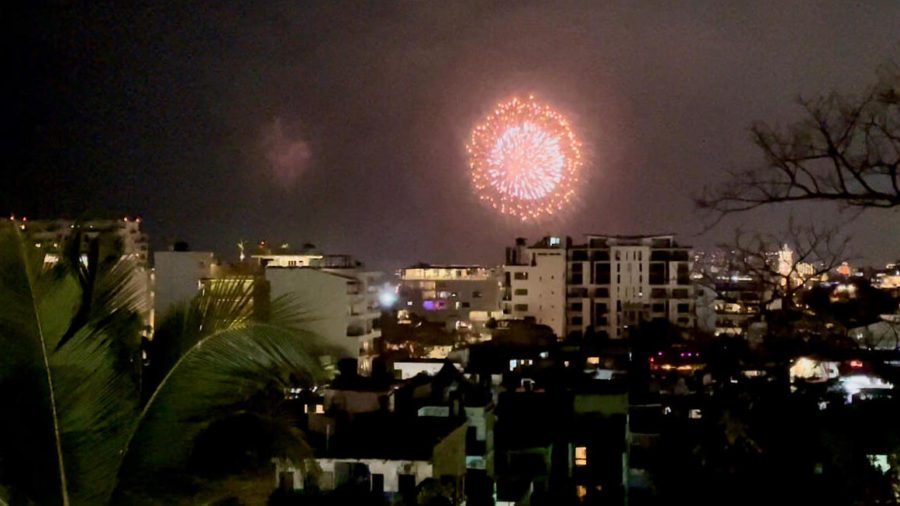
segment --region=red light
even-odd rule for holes
[[[863,367],[863,365],[862,361],[858,360],[851,360],[849,364],[851,368],[859,368]]]
[[[654,362],[654,358],[652,357],[650,357],[649,360],[650,363],[653,363]]]

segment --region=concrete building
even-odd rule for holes
[[[514,318],[534,317],[537,322],[550,326],[560,339],[571,333],[582,333],[590,329],[598,334],[616,338],[627,337],[629,328],[644,320],[664,318],[682,327],[692,327],[695,321],[693,289],[691,279],[690,247],[678,245],[672,235],[629,236],[587,235],[585,244],[573,245],[570,238],[549,236],[528,248],[524,239],[518,239],[515,247],[507,249],[506,286],[504,313]]]
[[[282,297],[290,297],[303,308],[306,318],[303,327],[324,337],[327,343],[340,350],[341,355],[335,358],[357,358],[360,372],[367,373],[371,371],[372,359],[376,356],[375,341],[382,333],[373,326],[380,313],[376,282],[382,273],[364,271],[361,264],[348,255],[326,255],[307,250],[295,253],[283,250],[276,253],[264,253],[253,256],[264,268],[272,300]]]
[[[518,319],[533,318],[537,323],[549,326],[560,339],[566,336],[566,282],[568,237],[546,237],[529,248],[524,238],[517,238],[515,247],[507,248],[505,265],[503,266],[506,289],[503,298],[503,312],[506,317]]]
[[[695,323],[693,286],[690,279],[691,265],[691,247],[677,245],[673,235],[629,236],[587,235],[585,244],[571,247],[568,252],[568,332],[582,332],[592,327],[599,334],[605,334],[612,338],[628,337],[627,329],[643,320],[664,318],[681,327],[692,327]]]
[[[444,323],[448,330],[471,330],[477,333],[481,332],[489,319],[501,317],[500,306],[500,295],[501,283],[499,270],[476,265],[441,265],[420,264],[400,269],[399,276],[401,281],[398,290],[398,308],[402,320],[414,314],[428,321]]]
[[[154,252],[154,263],[153,274],[155,290],[154,307],[157,318],[162,318],[177,304],[186,303],[196,296],[202,285],[202,281],[211,277],[211,270],[216,261],[213,252],[199,251],[173,250]]]
[[[436,480],[450,490],[451,504],[460,504],[463,500],[463,478],[466,472],[466,442],[467,426],[464,418],[459,416],[448,418],[414,418],[387,413],[373,413],[359,418],[322,439],[316,434],[310,434],[309,439],[315,451],[314,460],[319,472],[306,474],[311,465],[303,466],[285,459],[276,459],[276,486],[283,489],[298,490],[314,489],[324,494],[338,490],[346,494],[374,497],[387,502],[403,499],[414,502],[418,488],[428,479]]]
[[[114,238],[122,252],[122,257],[134,261],[138,266],[146,267],[148,263],[149,240],[147,235],[140,230],[141,218],[131,219],[127,217],[121,220],[113,219],[101,219],[80,221],[63,219],[49,220],[30,220],[26,218],[18,219],[12,218],[37,246],[47,252],[45,262],[56,262],[60,247],[77,232],[82,234],[82,249],[86,252],[88,242],[101,236]]]

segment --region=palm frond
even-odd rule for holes
[[[136,385],[132,378],[116,371],[117,343],[138,336],[134,309],[135,287],[124,282],[130,274],[126,268],[95,270],[94,283],[106,297],[102,310],[90,313],[82,324],[73,324],[84,305],[84,283],[78,272],[61,264],[45,271],[42,266],[43,257],[17,230],[0,227],[0,301],[0,343],[4,352],[0,362],[0,397],[5,405],[15,406],[15,416],[2,416],[2,438],[0,458],[3,468],[1,474],[16,502],[35,502],[41,504],[103,504],[109,497],[125,433],[135,416],[137,405]]]
[[[165,376],[145,405],[136,426],[134,435],[127,448],[120,474],[121,492],[125,492],[145,476],[184,464],[189,454],[195,437],[210,424],[208,414],[223,407],[234,406],[273,383],[287,387],[287,377],[302,378],[312,385],[321,372],[314,347],[317,340],[313,335],[298,335],[298,332],[266,324],[251,323],[219,331],[200,340],[184,354]]]
[[[278,296],[269,303],[268,319],[266,323],[295,331],[300,335],[313,336],[316,340],[315,346],[319,353],[319,358],[344,356],[346,351],[333,343],[326,343],[318,336],[314,330],[316,326],[329,318],[322,316],[323,312],[316,310],[322,307],[323,301],[319,300],[313,300],[309,297],[302,297],[295,292],[292,292]]]
[[[311,323],[319,320],[313,316],[316,313],[310,309],[312,305],[306,300],[302,298],[295,292],[290,292],[281,295],[271,300],[268,315],[267,323],[290,329],[303,330]]]
[[[159,321],[153,339],[148,346],[150,360],[143,379],[143,398],[147,399],[183,355],[205,337],[221,331],[243,327],[249,322],[253,297],[253,286],[244,279],[232,280],[218,280],[208,285],[193,299],[188,303],[174,306]]]
[[[15,436],[3,438],[0,459],[4,466],[0,474],[14,492],[44,504],[69,504],[66,463],[63,455],[62,431],[54,372],[50,366],[50,356],[60,341],[77,309],[81,295],[77,281],[71,276],[53,272],[44,272],[42,266],[43,258],[26,242],[13,222],[0,225],[0,314],[0,347],[4,351],[0,360],[0,390],[5,406],[16,406],[16,416],[3,416],[3,433]],[[26,443],[23,436],[31,438]]]
[[[61,417],[63,449],[67,467],[76,471],[70,474],[69,490],[74,504],[105,504],[109,500],[121,458],[121,452],[128,440],[139,405],[137,386],[131,377],[118,371],[115,360],[116,352],[112,344],[120,334],[112,318],[106,318],[100,327],[85,326],[51,356],[51,367],[55,372]]]

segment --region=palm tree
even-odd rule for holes
[[[135,270],[128,260],[89,254],[87,263],[81,261],[79,245],[72,246],[59,262],[49,268],[43,265],[43,255],[12,222],[0,225],[0,401],[5,406],[0,425],[0,504],[56,504],[67,505],[139,502],[141,485],[185,464],[196,438],[212,421],[246,408],[248,399],[274,385],[286,386],[288,381],[316,382],[323,372],[316,358],[315,337],[296,327],[296,310],[275,300],[267,322],[253,320],[248,310],[251,299],[246,283],[237,283],[208,290],[163,321],[153,342],[147,374],[141,374],[140,362],[141,296],[133,280]]]

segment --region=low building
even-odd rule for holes
[[[434,265],[425,263],[399,269],[400,284],[398,290],[399,301],[398,310],[402,319],[415,315],[427,321],[444,323],[446,330],[471,331],[478,334],[483,332],[489,319],[501,317],[500,306],[500,275],[498,270],[476,265]]]
[[[374,413],[356,418],[349,426],[339,428],[333,435],[311,435],[310,440],[314,447],[314,461],[319,471],[311,472],[312,467],[282,459],[276,461],[276,478],[278,487],[327,493],[341,493],[349,495],[369,495],[390,502],[399,496],[414,500],[418,488],[430,478],[440,483],[449,491],[449,499],[454,505],[463,502],[463,479],[466,470],[465,461],[466,423],[462,417],[414,418],[388,413]]]

